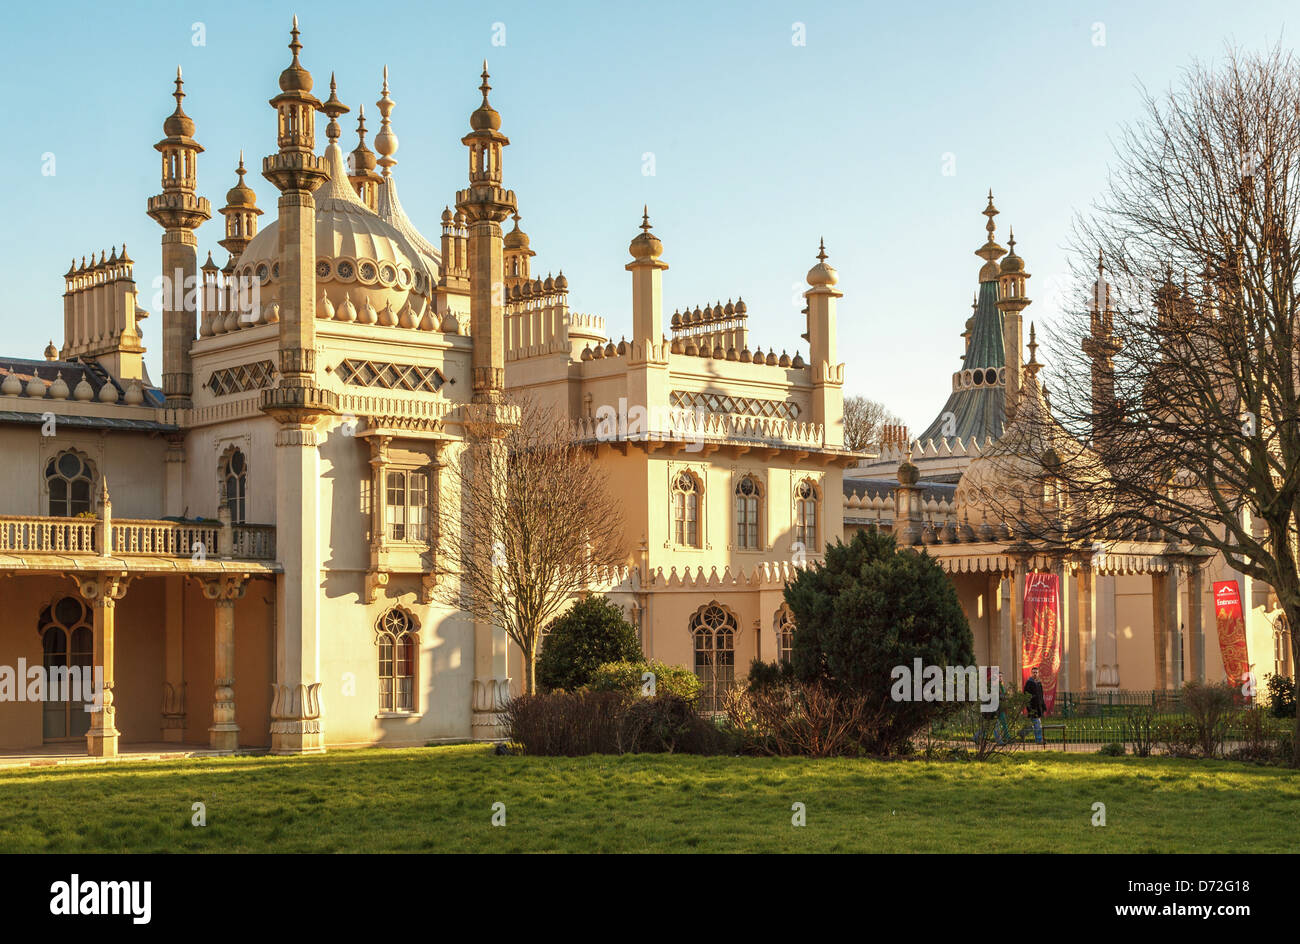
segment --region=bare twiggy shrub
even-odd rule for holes
[[[448,461],[440,480],[447,507],[459,507],[459,514],[444,516],[438,537],[440,568],[458,579],[439,581],[436,592],[440,600],[504,631],[525,655],[524,692],[536,692],[536,658],[543,628],[579,594],[608,578],[613,569],[626,563],[621,507],[611,494],[593,453],[573,440],[571,424],[562,413],[525,399],[499,405],[471,405],[470,442]]]

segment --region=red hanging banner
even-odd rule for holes
[[[1022,685],[1030,676],[1032,667],[1038,666],[1047,714],[1053,710],[1060,666],[1059,623],[1059,580],[1057,574],[1032,572],[1026,575],[1023,605],[1022,636]]]
[[[1242,683],[1249,669],[1247,643],[1244,617],[1241,599],[1237,581],[1214,581],[1213,586],[1218,634],[1223,666],[1228,680],[1235,685]]]

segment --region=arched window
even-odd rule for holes
[[[401,609],[394,608],[387,611],[380,617],[378,636],[379,708],[380,712],[413,712],[415,708],[415,660],[417,633],[412,616]]]
[[[93,466],[84,455],[74,450],[66,450],[47,461],[45,475],[49,497],[49,515],[57,517],[74,517],[92,510],[91,499],[94,476]]]
[[[220,473],[221,479],[221,503],[229,513],[232,524],[244,524],[246,519],[247,464],[244,454],[237,447],[227,451],[222,460]]]
[[[795,540],[811,553],[818,553],[820,549],[818,537],[820,495],[816,486],[809,480],[803,480],[797,485],[795,493]]]
[[[89,729],[91,713],[85,709],[93,696],[93,687],[88,691],[85,685],[86,673],[81,670],[91,668],[93,661],[93,621],[88,609],[77,597],[67,596],[45,607],[39,615],[38,628],[42,640],[43,658],[47,688],[43,705],[43,738],[47,741],[61,741],[83,737]],[[75,684],[70,675],[74,670],[77,674]]]
[[[695,648],[694,669],[701,682],[701,708],[705,711],[721,711],[723,696],[734,686],[734,638],[737,631],[737,621],[733,614],[715,601],[704,606],[692,616],[690,626]]]
[[[754,476],[748,474],[736,484],[735,495],[736,545],[741,550],[756,550],[760,549],[759,526],[759,513],[761,494],[760,486]]]
[[[776,613],[775,622],[775,630],[777,641],[777,651],[778,661],[785,663],[791,662],[795,626],[794,615],[787,604],[783,604]]]
[[[674,534],[674,541],[678,546],[699,547],[699,490],[699,482],[690,472],[681,472],[675,479],[672,498]]]

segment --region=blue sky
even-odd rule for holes
[[[1250,50],[1292,39],[1285,3],[1149,2],[955,3],[434,3],[126,2],[23,4],[6,10],[7,49],[0,70],[10,144],[0,150],[3,279],[9,301],[0,315],[5,355],[34,357],[62,332],[62,276],[71,257],[127,242],[146,308],[159,267],[159,229],[144,213],[146,199],[160,189],[156,151],[176,65],[185,67],[187,111],[197,124],[200,192],[220,207],[242,146],[252,168],[275,149],[272,98],[286,63],[290,17],[299,13],[306,64],[324,97],[333,70],[346,105],[344,144],[353,146],[356,107],[364,102],[372,132],[383,64],[390,68],[401,196],[411,218],[436,243],[440,213],[466,178],[465,134],[484,56],[491,64],[494,106],[504,115],[506,184],[516,191],[541,274],[564,268],[574,309],[606,316],[616,339],[630,324],[630,275],[622,269],[645,202],[664,246],[666,310],[743,295],[749,307],[752,345],[805,351],[797,293],[822,237],[841,278],[840,353],[847,367],[847,391],[885,401],[918,433],[946,399],[978,273],[985,192],[994,188],[1003,242],[1010,223],[1031,274],[1029,318],[1050,321],[1066,270],[1070,220],[1104,187],[1115,129],[1138,114],[1139,84],[1163,90],[1194,57],[1214,59],[1229,40]],[[224,262],[219,218],[199,229],[200,252]],[[144,322],[150,371],[161,378],[160,318]],[[273,216],[276,192],[253,173],[259,204]],[[795,45],[796,24],[803,24],[806,45]],[[55,175],[41,173],[53,153]]]

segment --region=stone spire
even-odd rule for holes
[[[397,162],[393,157],[399,146],[399,141],[391,127],[390,116],[395,104],[389,95],[388,70],[386,64],[383,69],[383,77],[381,97],[376,104],[381,116],[381,128],[375,139],[375,149],[381,155],[377,162],[383,169],[382,174],[386,177],[391,176],[391,169]]]

